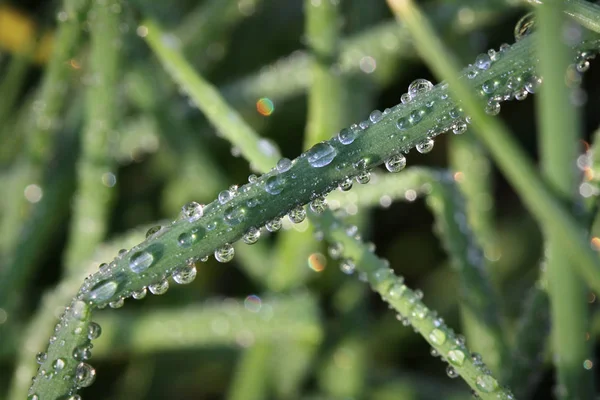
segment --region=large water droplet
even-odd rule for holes
[[[75,375],[75,381],[78,387],[89,387],[95,380],[96,376],[96,372],[94,368],[90,365],[81,361],[76,368]]]
[[[325,211],[327,207],[327,203],[325,199],[326,198],[320,197],[315,199],[310,203],[310,209],[314,212],[318,214],[323,212]]]
[[[481,54],[479,55],[478,55],[475,61],[475,66],[481,70],[485,70],[489,69],[492,63],[492,61],[489,55],[487,54]]]
[[[450,363],[457,366],[461,366],[463,365],[466,358],[466,356],[464,352],[460,349],[453,349],[448,352],[448,356],[447,358]]]
[[[173,279],[176,283],[181,284],[188,284],[194,281],[197,274],[197,270],[194,264],[190,264],[192,265],[187,265],[178,269],[173,275]]]
[[[252,227],[244,234],[243,239],[244,243],[249,244],[253,244],[257,242],[259,240],[260,236],[260,230],[254,227]]]
[[[398,154],[391,156],[385,163],[386,169],[391,172],[398,172],[402,170],[406,167],[406,159],[404,155],[400,154]]]
[[[408,93],[412,100],[421,94],[429,91],[433,88],[433,84],[429,81],[425,79],[417,79],[410,84],[408,88]]]
[[[280,194],[283,190],[285,186],[285,180],[279,175],[275,175],[268,177],[265,183],[265,189],[268,193],[272,195],[276,195]]]
[[[357,136],[357,132],[355,130],[348,128],[343,128],[338,134],[338,140],[341,144],[346,145],[353,143]]]
[[[87,335],[88,339],[93,340],[99,338],[102,332],[102,330],[99,324],[95,322],[90,322],[88,329]]]
[[[224,212],[224,220],[227,225],[231,226],[235,226],[239,224],[245,220],[246,216],[246,209],[242,207],[232,207]]]
[[[205,231],[203,227],[198,227],[193,229],[188,232],[182,232],[178,237],[177,242],[180,247],[186,248],[190,247],[204,237]]]
[[[146,270],[151,266],[154,261],[154,257],[151,252],[145,251],[141,251],[133,254],[130,258],[129,264],[129,268],[134,272],[138,274]]]
[[[329,144],[325,142],[321,142],[313,146],[307,153],[307,159],[310,165],[315,168],[321,168],[326,166],[330,164],[336,156],[337,152],[335,148]]]
[[[276,232],[280,229],[282,224],[280,219],[274,219],[274,220],[267,222],[265,226],[268,231],[271,232]]]
[[[439,345],[443,345],[446,341],[447,337],[445,332],[441,329],[435,328],[430,332],[429,337],[429,338],[434,344]]]
[[[56,372],[62,371],[64,368],[66,364],[65,360],[61,358],[58,358],[52,362],[52,367]]]
[[[186,218],[190,222],[194,222],[203,216],[203,206],[196,202],[189,202],[182,207],[181,214],[182,218]]]
[[[288,217],[292,223],[300,223],[304,220],[306,216],[306,212],[302,205],[291,210],[288,214]]]
[[[218,262],[225,263],[231,261],[234,257],[235,252],[233,247],[229,244],[225,244],[224,246],[216,250],[215,250],[214,254],[215,258]]]
[[[498,388],[498,384],[496,380],[496,379],[489,375],[479,375],[476,379],[476,385],[479,390],[485,393],[490,393],[494,392]]]
[[[292,161],[287,158],[281,158],[277,163],[276,168],[279,173],[282,173],[288,171],[292,166]]]
[[[434,142],[433,139],[428,139],[416,145],[416,148],[419,153],[424,154],[428,153],[432,150],[434,146]]]
[[[116,292],[118,287],[118,283],[114,281],[110,280],[105,280],[99,282],[93,286],[89,293],[87,295],[87,299],[101,302],[105,301],[111,298]]]
[[[168,280],[165,279],[161,281],[148,286],[148,290],[153,294],[156,295],[161,295],[167,292],[169,287],[169,285]]]
[[[233,197],[233,193],[229,190],[222,190],[218,195],[218,200],[220,204],[225,204],[230,201]]]
[[[378,110],[373,110],[375,111],[372,111],[369,117],[370,121],[375,124],[381,120],[383,116],[383,114],[382,112]]]
[[[526,36],[532,33],[535,29],[535,16],[534,12],[530,12],[521,18],[517,23],[515,27],[514,32],[515,40],[518,41],[522,40]]]

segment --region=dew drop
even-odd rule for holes
[[[541,78],[534,75],[532,75],[527,78],[525,82],[525,88],[529,93],[534,94],[539,88],[542,83],[542,79]]]
[[[222,190],[218,195],[218,200],[220,204],[225,204],[230,201],[233,197],[233,195],[231,191],[229,190]]]
[[[475,61],[475,66],[480,69],[482,70],[486,70],[490,68],[492,61],[489,55],[487,54],[481,54],[479,55],[478,55]]]
[[[282,173],[288,171],[292,166],[292,161],[287,158],[281,158],[277,163],[276,168],[279,173]]]
[[[534,12],[530,12],[521,18],[517,23],[514,30],[514,36],[516,41],[520,41],[525,37],[530,34],[535,30],[535,16]]]
[[[411,311],[411,313],[412,317],[418,320],[423,320],[427,315],[429,310],[422,304],[421,303],[417,303]]]
[[[429,81],[425,79],[417,79],[411,83],[408,88],[408,93],[411,99],[415,98],[421,94],[429,91],[433,88],[433,84]]]
[[[389,297],[393,299],[396,299],[400,298],[407,288],[403,283],[399,282],[391,286],[388,292]]]
[[[246,209],[242,207],[232,207],[224,212],[224,220],[226,224],[230,226],[234,226],[238,225],[245,220],[246,216]]]
[[[224,246],[216,250],[215,249],[214,255],[217,261],[222,263],[226,263],[231,261],[234,257],[235,253],[234,248],[229,244],[225,244]]]
[[[345,274],[349,275],[353,274],[356,268],[356,267],[353,261],[349,259],[345,259],[340,262],[340,270]]]
[[[345,178],[344,180],[340,182],[339,187],[340,190],[343,191],[348,191],[352,189],[353,183],[351,178]]]
[[[145,237],[148,238],[153,235],[160,231],[163,228],[159,225],[155,225],[157,226],[154,226],[149,229],[148,230]]]
[[[62,371],[64,368],[66,364],[65,360],[61,358],[58,358],[52,362],[52,367],[56,372]]]
[[[374,124],[378,122],[382,119],[383,115],[383,113],[382,112],[378,110],[375,110],[371,112],[369,117],[370,121]]]
[[[198,227],[193,229],[189,232],[185,232],[181,233],[178,237],[177,242],[180,247],[187,248],[194,244],[203,237],[205,233],[204,228]]]
[[[87,294],[87,298],[94,301],[101,302],[105,301],[111,298],[116,292],[118,287],[118,283],[114,281],[110,280],[105,280],[99,282],[93,286],[89,293]]]
[[[443,345],[446,341],[447,337],[445,332],[441,329],[435,328],[430,332],[429,337],[429,338],[434,344],[439,345]]]
[[[409,122],[413,125],[415,125],[419,123],[422,119],[426,112],[423,110],[415,110],[411,112],[409,116]]]
[[[485,109],[486,114],[494,116],[499,114],[501,110],[501,108],[500,103],[496,102],[488,102]]]
[[[328,248],[328,253],[331,258],[335,260],[335,259],[339,259],[342,254],[343,250],[343,246],[342,244],[338,242],[333,242]]]
[[[319,197],[310,202],[310,208],[313,212],[318,214],[322,213],[326,210],[327,206],[327,203],[324,197]]]
[[[490,393],[495,392],[498,387],[498,383],[495,378],[489,375],[479,375],[476,379],[476,385],[479,390],[485,393]]]
[[[109,303],[109,306],[114,309],[117,309],[123,307],[124,303],[124,299],[122,298],[118,298],[118,299],[113,301]]]
[[[32,394],[27,397],[27,400],[40,400],[39,396],[36,394]]]
[[[89,340],[94,340],[100,337],[102,330],[99,324],[95,322],[90,322],[88,329],[87,336]]]
[[[253,244],[257,242],[260,237],[260,230],[254,227],[252,227],[244,234],[243,239],[244,243],[249,244]]]
[[[76,368],[75,375],[75,381],[78,387],[89,387],[95,380],[96,376],[96,372],[94,368],[90,365],[81,361]]]
[[[47,353],[43,352],[38,352],[36,356],[36,362],[39,364],[43,364],[47,359]]]
[[[181,212],[181,216],[186,219],[190,222],[195,222],[203,216],[203,206],[196,202],[189,202],[182,207]]]
[[[452,364],[459,367],[463,365],[466,358],[466,356],[464,352],[460,349],[453,349],[448,352],[448,361]]]
[[[161,295],[167,292],[169,287],[169,285],[168,280],[165,279],[161,281],[148,286],[148,290],[153,294],[156,295]]]
[[[285,180],[279,175],[275,175],[268,177],[265,183],[265,188],[266,192],[272,195],[276,195],[280,194],[283,190],[285,186]]]
[[[357,136],[357,132],[355,130],[347,128],[344,128],[339,132],[337,137],[339,142],[344,145],[348,145],[352,143],[353,143]]]
[[[467,125],[465,122],[461,121],[453,125],[452,132],[455,134],[463,134],[467,129]]]
[[[137,291],[133,291],[132,293],[132,297],[137,300],[140,300],[146,297],[147,293],[147,289],[145,287]]]
[[[386,159],[385,165],[386,169],[390,172],[398,172],[402,170],[406,167],[406,163],[407,163],[405,156],[401,154],[397,154],[392,156],[387,160]]]
[[[325,142],[321,142],[313,146],[307,153],[307,159],[310,165],[315,168],[320,168],[324,167],[328,165],[332,162],[335,157],[337,153],[336,149],[331,145]]]
[[[83,361],[87,360],[92,357],[91,356],[91,352],[89,347],[84,345],[80,346],[78,346],[74,348],[72,355],[75,360],[79,361]]]
[[[361,184],[365,184],[369,183],[370,179],[370,172],[368,171],[364,171],[362,172],[355,177],[356,181]]]
[[[459,377],[459,375],[457,371],[452,366],[448,365],[446,369],[447,376],[453,379]]]
[[[292,223],[300,223],[304,220],[306,216],[306,212],[302,205],[291,210],[288,214],[288,217]]]
[[[423,142],[416,145],[416,148],[419,153],[424,154],[428,153],[432,150],[434,146],[434,142],[433,139],[427,139],[427,140]]]
[[[399,130],[405,130],[409,128],[410,127],[410,123],[406,118],[402,117],[397,120],[396,125]]]
[[[130,258],[129,264],[129,268],[134,272],[138,274],[146,270],[151,266],[154,261],[154,257],[151,252],[145,251],[140,251],[142,252],[137,252],[133,254]]]
[[[181,284],[188,284],[194,281],[195,277],[196,279],[197,271],[196,266],[192,264],[179,268],[173,275],[173,279],[176,283]]]
[[[401,100],[402,104],[406,104],[410,102],[411,101],[411,97],[409,93],[405,93],[401,95]]]

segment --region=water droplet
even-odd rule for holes
[[[423,110],[415,110],[411,112],[409,116],[409,122],[413,125],[415,125],[419,123],[422,119],[422,117],[427,113]]]
[[[530,12],[521,18],[517,23],[514,30],[514,36],[516,41],[520,41],[526,36],[532,33],[535,29],[535,16],[534,12]]]
[[[345,259],[340,262],[340,270],[345,274],[349,275],[353,274],[356,268],[356,267],[353,261],[349,259]]]
[[[222,263],[226,263],[231,261],[234,257],[235,252],[233,247],[229,244],[225,244],[224,246],[216,250],[215,249],[214,255],[217,261]]]
[[[383,113],[382,112],[378,110],[373,110],[375,111],[372,111],[369,117],[370,121],[374,124],[378,122],[382,119],[383,115]]]
[[[528,94],[527,90],[523,88],[524,89],[517,90],[514,95],[516,100],[521,101],[525,100],[527,98]]]
[[[331,258],[335,260],[335,259],[339,259],[342,254],[343,250],[343,246],[340,242],[336,242],[331,244],[328,248],[328,253]]]
[[[364,171],[357,175],[356,178],[355,178],[357,182],[361,184],[365,184],[369,183],[370,179],[370,172],[368,171]]]
[[[78,361],[83,361],[87,360],[92,357],[91,356],[91,351],[89,347],[90,346],[88,346],[84,345],[75,347],[72,354],[74,359]]]
[[[588,71],[590,66],[590,62],[587,60],[582,60],[576,64],[576,70],[581,73],[587,72]]]
[[[36,361],[39,365],[40,364],[44,363],[47,359],[47,353],[43,352],[38,352],[36,356]]]
[[[532,94],[536,93],[537,89],[539,88],[542,83],[542,79],[541,78],[534,75],[532,75],[527,78],[525,82],[525,86],[524,86],[527,91],[528,92]]]
[[[432,150],[434,146],[434,142],[433,139],[427,139],[427,140],[423,142],[416,145],[416,148],[419,153],[424,154],[428,153]]]
[[[489,375],[479,375],[476,379],[476,385],[479,390],[485,393],[490,393],[494,392],[498,388],[498,384],[496,380],[496,379]]]
[[[490,68],[492,61],[489,55],[487,54],[481,54],[479,55],[478,55],[475,61],[475,66],[480,69],[482,70],[486,70]]]
[[[203,216],[203,206],[196,202],[189,202],[183,206],[181,210],[181,214],[182,218],[186,218],[190,222],[195,222]]]
[[[453,125],[452,132],[455,134],[463,134],[467,129],[467,125],[464,121],[460,121]]]
[[[346,145],[353,143],[357,136],[357,132],[355,130],[347,128],[343,128],[338,134],[338,140],[341,144]]]
[[[53,369],[57,372],[63,370],[66,364],[65,360],[61,358],[57,358],[57,359],[53,361],[52,366]]]
[[[148,286],[148,290],[153,294],[156,295],[161,295],[167,292],[169,287],[169,285],[168,280],[165,279],[161,281]]]
[[[204,237],[205,231],[203,227],[198,227],[193,229],[189,232],[184,232],[179,235],[177,241],[179,246],[184,248],[188,248],[194,244],[199,240]]]
[[[230,201],[233,197],[233,194],[228,190],[222,190],[218,195],[218,200],[220,204],[225,204]]]
[[[389,297],[393,299],[397,299],[401,297],[403,293],[407,290],[407,288],[403,283],[399,282],[398,282],[393,285],[390,288],[388,292]]]
[[[109,303],[109,306],[114,309],[116,309],[121,308],[124,304],[124,299],[122,298],[118,298],[118,299],[113,301]]]
[[[279,175],[275,175],[268,177],[265,183],[265,189],[268,193],[272,195],[276,195],[280,194],[283,190],[285,186],[285,180]]]
[[[459,375],[457,371],[452,366],[448,365],[446,369],[447,376],[453,379],[459,377]]]
[[[398,172],[402,170],[406,167],[406,159],[404,155],[400,154],[396,154],[389,158],[385,163],[386,169],[390,172]]]
[[[118,283],[114,281],[110,280],[105,280],[99,282],[93,286],[89,293],[87,294],[87,298],[98,302],[102,302],[107,300],[111,298],[116,292],[118,287]]]
[[[359,126],[360,129],[364,130],[368,128],[370,126],[369,121],[361,121],[358,126]]]
[[[252,227],[244,234],[243,239],[244,243],[249,244],[253,244],[257,242],[260,237],[260,230],[256,228]]]
[[[391,271],[387,268],[380,268],[378,269],[372,273],[373,279],[376,283],[380,283],[389,278],[391,274]]]
[[[447,337],[445,332],[441,329],[435,328],[430,332],[429,337],[429,338],[434,344],[439,345],[443,345],[446,341]]]
[[[39,396],[36,394],[32,394],[27,397],[27,400],[40,400]]]
[[[245,220],[246,216],[246,209],[242,207],[232,207],[224,212],[224,220],[227,225],[231,226],[235,226],[239,224]]]
[[[429,81],[425,79],[417,79],[411,83],[408,88],[408,93],[411,99],[417,98],[416,97],[421,94],[429,91],[433,88],[433,84]]]
[[[417,302],[411,311],[411,313],[412,317],[419,320],[423,320],[427,315],[429,310],[422,304]]]
[[[496,102],[488,102],[485,109],[486,114],[494,116],[499,114],[501,110],[501,108],[500,103]]]
[[[306,212],[304,208],[300,206],[293,209],[289,212],[288,217],[292,223],[300,223],[304,220],[306,216]]]
[[[321,142],[313,146],[307,153],[307,159],[310,165],[315,168],[319,168],[324,167],[330,164],[336,156],[337,152],[335,148],[329,144],[325,142]]]
[[[159,225],[155,225],[157,226],[154,226],[149,229],[148,230],[145,237],[148,238],[153,235],[160,231],[163,228]]]
[[[78,387],[89,387],[95,380],[96,376],[96,372],[94,368],[90,365],[83,362],[80,362],[76,368],[75,375],[75,381]]]
[[[145,251],[141,251],[133,254],[130,258],[129,264],[129,268],[134,272],[138,274],[146,270],[151,266],[154,261],[154,257],[151,252]]]
[[[194,281],[195,277],[196,279],[197,271],[195,265],[191,264],[192,265],[187,265],[178,269],[173,275],[173,279],[176,283],[181,284],[188,284]]]
[[[451,364],[461,367],[464,363],[466,357],[465,353],[460,349],[453,349],[448,352],[448,360]]]
[[[88,331],[87,335],[88,339],[93,340],[99,338],[102,332],[102,330],[99,324],[95,322],[90,322],[89,326],[88,327]]]
[[[288,171],[292,166],[292,161],[287,158],[281,158],[277,163],[276,168],[279,173],[282,173]]]
[[[315,199],[310,203],[310,209],[314,212],[318,214],[323,212],[325,211],[327,207],[327,203],[325,199],[326,198],[320,197]]]
[[[342,181],[341,181],[339,185],[339,189],[342,191],[348,191],[352,189],[353,183],[351,178],[347,178]]]
[[[140,300],[146,297],[147,293],[147,289],[145,287],[137,291],[133,291],[132,293],[132,297],[137,300]]]
[[[484,82],[481,87],[484,93],[488,94],[492,94],[498,90],[500,86],[500,82],[499,81],[494,79],[491,79]]]
[[[405,130],[409,128],[410,127],[410,123],[406,118],[402,117],[397,120],[396,125],[399,130]]]
[[[411,97],[409,93],[405,93],[401,95],[401,100],[402,104],[406,104],[410,102],[411,101]]]

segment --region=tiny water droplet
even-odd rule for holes
[[[95,322],[90,322],[89,326],[88,327],[88,331],[87,335],[88,339],[93,340],[99,338],[102,332],[102,330],[99,324]]]
[[[336,149],[330,144],[325,142],[321,142],[313,146],[307,153],[307,159],[310,165],[315,168],[320,168],[324,167],[328,165],[332,162],[335,157],[337,153]]]
[[[467,131],[467,125],[464,121],[460,121],[453,125],[452,132],[457,135],[462,134]]]
[[[333,242],[328,248],[328,253],[331,258],[335,260],[340,258],[342,254],[343,250],[343,246],[342,244],[338,242]]]
[[[246,209],[242,207],[232,207],[224,212],[224,220],[226,224],[230,226],[234,226],[238,225],[245,220],[246,216]]]
[[[220,204],[225,204],[230,201],[233,197],[233,195],[230,190],[222,190],[218,195],[218,200]]]
[[[129,264],[129,268],[134,272],[138,274],[146,270],[153,264],[154,260],[154,256],[150,252],[146,251],[141,251],[133,254],[130,258]]]
[[[368,171],[364,171],[357,175],[356,178],[355,178],[357,182],[361,184],[365,184],[369,183],[370,179],[370,172]]]
[[[388,292],[388,294],[391,298],[396,299],[400,298],[407,288],[403,283],[395,283],[395,284],[391,286]]]
[[[163,228],[159,225],[155,225],[157,226],[154,226],[149,229],[148,230],[145,237],[148,238],[153,235],[160,231]]]
[[[465,352],[460,349],[453,349],[448,352],[448,360],[451,364],[461,367],[464,363],[466,357]]]
[[[492,61],[489,55],[487,54],[481,54],[479,55],[478,55],[475,61],[475,66],[480,69],[482,70],[486,70],[490,68]]]
[[[57,358],[57,359],[53,361],[52,366],[53,369],[58,372],[64,369],[64,368],[66,364],[65,360],[61,358]]]
[[[383,113],[382,112],[378,110],[375,110],[371,112],[369,117],[370,121],[374,124],[378,122],[382,119],[383,115]]]
[[[285,182],[284,178],[279,175],[273,175],[268,178],[265,182],[265,188],[266,192],[272,195],[276,195],[280,194],[283,190],[285,186]]]
[[[110,280],[99,281],[96,285],[94,285],[87,295],[90,300],[101,302],[108,300],[110,298],[116,293],[118,286],[117,282]]]
[[[233,247],[229,244],[225,244],[224,246],[216,250],[215,250],[214,254],[215,258],[218,262],[225,263],[229,262],[234,258],[235,252]]]
[[[44,363],[47,359],[47,353],[43,352],[38,352],[36,356],[36,361],[39,365],[40,364]]]
[[[490,393],[494,392],[498,388],[498,384],[495,378],[494,379],[491,375],[487,375],[486,374],[482,375],[479,375],[476,379],[476,385],[479,390],[485,393]]]
[[[85,345],[81,345],[83,346],[79,346],[75,347],[72,354],[74,359],[78,361],[83,361],[87,360],[92,357],[91,356],[91,351],[89,347]]]
[[[353,183],[351,178],[347,178],[342,181],[341,181],[339,185],[339,189],[342,191],[348,191],[352,189]]]
[[[349,259],[345,259],[340,262],[340,270],[345,274],[350,275],[354,273],[356,267],[353,261]]]
[[[398,172],[402,170],[406,167],[406,159],[404,155],[400,154],[398,154],[391,156],[387,161],[386,159],[385,165],[386,169],[390,172]]]
[[[124,304],[124,299],[122,298],[118,298],[118,299],[113,301],[109,303],[109,306],[114,309],[116,309],[121,308]]]
[[[78,387],[89,387],[95,380],[96,376],[96,372],[94,368],[90,365],[81,361],[76,368],[75,375],[75,381]]]
[[[458,377],[459,375],[457,371],[452,366],[448,365],[446,369],[447,376],[453,379]]]
[[[137,300],[140,300],[146,297],[147,293],[147,289],[145,287],[137,291],[133,291],[132,293],[132,297]]]
[[[397,120],[396,125],[399,130],[405,130],[409,128],[410,127],[410,123],[406,118],[402,117]]]
[[[435,328],[430,332],[429,337],[429,338],[434,344],[439,345],[443,345],[446,341],[447,337],[445,332],[441,329]]]

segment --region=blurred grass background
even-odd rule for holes
[[[200,267],[193,285],[174,288],[165,296],[127,303],[124,310],[106,310],[99,318],[107,336],[116,335],[126,338],[141,318],[156,309],[157,323],[148,325],[149,336],[165,337],[161,345],[142,344],[117,346],[113,351],[99,347],[91,361],[98,371],[97,382],[81,394],[87,399],[121,398],[126,399],[246,399],[268,397],[356,399],[415,399],[464,398],[467,394],[465,383],[445,377],[444,365],[430,356],[425,341],[400,324],[369,289],[340,273],[337,261],[327,258],[321,273],[308,268],[310,254],[327,252],[318,241],[291,256],[304,276],[281,291],[292,310],[291,315],[315,329],[293,338],[263,335],[241,324],[209,312],[214,305],[237,308],[230,315],[268,306],[273,295],[261,282],[248,276],[236,264],[253,263],[271,271],[286,256],[274,257],[284,241],[280,233],[260,242],[260,251],[246,256],[241,250],[231,264],[220,265],[212,260]],[[208,204],[222,189],[245,181],[251,172],[246,161],[206,121],[201,112],[174,85],[142,39],[137,20],[151,16],[172,34],[194,66],[227,97],[258,132],[278,145],[283,156],[293,158],[302,151],[307,116],[306,73],[303,2],[299,0],[175,1],[133,0],[122,5],[123,62],[119,71],[117,128],[114,137],[114,156],[118,166],[105,178],[114,195],[106,239],[116,238],[133,228],[175,216],[182,204],[192,200]],[[50,235],[37,242],[35,272],[18,291],[18,310],[0,319],[3,326],[0,365],[0,388],[8,388],[15,369],[15,352],[27,322],[41,302],[42,294],[60,282],[75,181],[75,155],[84,121],[81,102],[86,85],[89,43],[86,39],[69,65],[68,91],[56,138],[57,148],[49,173],[61,190],[54,206]],[[0,1],[0,189],[4,194],[25,134],[21,120],[29,118],[30,99],[45,69],[52,46],[60,1]],[[413,288],[422,288],[428,305],[439,312],[450,325],[459,328],[456,281],[440,243],[432,231],[433,219],[421,199],[371,209],[350,210],[365,236]],[[503,177],[491,170],[497,249],[489,265],[511,326],[522,310],[525,294],[537,277],[542,242],[539,230]],[[392,35],[375,35],[347,53],[354,86],[355,123],[365,119],[371,110],[395,106],[414,78],[432,78],[415,51]],[[509,1],[430,1],[420,2],[464,65],[474,61],[474,55],[513,41],[513,27],[525,10]],[[342,33],[345,40],[374,30],[393,19],[384,1],[344,0]],[[533,99],[503,104],[501,116],[534,159],[537,147]],[[584,77],[581,98],[588,141],[600,123],[599,73],[594,65]],[[409,154],[409,165],[449,166],[448,142],[456,138],[442,134],[429,155]],[[174,314],[206,340],[176,340],[167,334],[178,322],[166,324]],[[548,359],[534,399],[549,399],[554,376]],[[201,11],[208,4],[233,5],[222,21],[204,20]],[[272,86],[263,76],[290,68]],[[216,340],[223,325],[232,337]],[[590,294],[590,308],[597,310],[596,296]],[[286,383],[284,377],[297,376],[297,382]],[[185,316],[192,309],[196,318]]]

